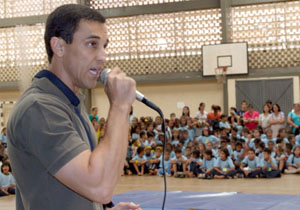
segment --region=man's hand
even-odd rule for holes
[[[133,209],[139,210],[143,210],[140,207],[140,205],[137,205],[131,202],[130,203],[128,202],[120,202],[119,204],[112,208],[106,208],[109,210],[135,210]]]
[[[107,84],[105,88],[105,91],[109,99],[111,106],[124,106],[131,107],[131,106],[134,101],[136,97],[136,85],[135,81],[131,78],[126,76],[126,74],[122,72],[121,71],[118,67],[114,67],[108,75],[107,80]]]

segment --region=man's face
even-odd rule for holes
[[[246,110],[247,108],[247,103],[243,102],[241,105],[242,110]]]
[[[73,91],[79,88],[83,88],[87,89],[94,88],[100,75],[106,56],[105,49],[108,43],[108,39],[107,30],[105,25],[95,21],[80,20],[77,31],[74,34],[72,44],[65,44],[64,53],[62,59],[64,70],[64,74],[68,81],[64,81]]]

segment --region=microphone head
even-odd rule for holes
[[[108,75],[111,70],[109,69],[105,69],[101,72],[100,76],[100,80],[104,86],[105,84],[106,86],[107,80]]]

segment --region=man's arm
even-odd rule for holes
[[[76,192],[89,199],[101,203],[109,203],[112,199],[114,189],[117,184],[123,168],[127,150],[128,142],[128,128],[129,124],[128,119],[130,108],[135,98],[135,82],[118,69],[114,69],[109,74],[105,91],[108,96],[110,103],[110,108],[108,118],[108,122],[105,135],[102,142],[97,146],[93,152],[86,150],[82,152],[62,167],[55,175],[58,180]]]

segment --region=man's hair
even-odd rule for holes
[[[67,44],[72,44],[74,34],[78,28],[79,22],[83,20],[95,21],[101,23],[105,23],[105,19],[99,12],[88,7],[83,5],[73,4],[67,4],[61,6],[57,8],[49,15],[47,19],[44,37],[48,59],[50,64],[53,56],[53,52],[50,45],[50,41],[52,37],[59,37],[63,39]]]

